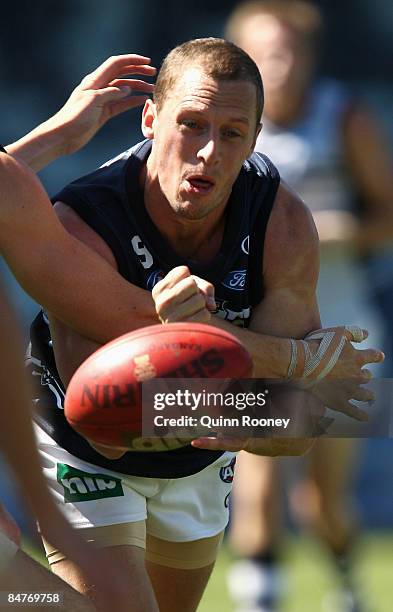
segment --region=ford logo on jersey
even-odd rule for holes
[[[161,270],[154,270],[149,276],[147,280],[146,285],[147,289],[151,291],[158,282],[163,279],[165,275],[163,271]]]
[[[230,271],[222,282],[222,286],[223,285],[228,288],[236,291],[240,291],[244,290],[246,281],[247,270],[243,270],[238,270]]]

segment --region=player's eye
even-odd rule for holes
[[[180,122],[181,125],[188,129],[193,130],[199,129],[201,127],[198,122],[194,121],[196,120],[186,119],[182,119]]]
[[[239,138],[243,135],[237,130],[233,129],[224,129],[222,133],[225,138],[229,138],[231,139],[235,138]]]

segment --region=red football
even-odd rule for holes
[[[67,390],[65,402],[65,416],[72,427],[83,436],[97,443],[129,450],[168,450],[168,440],[163,444],[160,438],[145,445],[141,439],[142,431],[142,382],[153,378],[180,379],[202,378],[231,379],[249,378],[252,374],[253,362],[246,348],[231,334],[209,325],[194,323],[175,323],[145,327],[124,335],[105,345],[89,357],[77,370],[71,380]],[[171,443],[171,448],[188,443],[175,438]]]

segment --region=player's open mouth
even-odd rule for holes
[[[205,195],[213,189],[215,184],[213,179],[207,176],[203,175],[193,175],[187,177],[185,181],[186,186],[186,190],[192,193],[196,194]]]

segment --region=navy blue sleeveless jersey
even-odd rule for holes
[[[279,183],[279,174],[269,160],[261,154],[254,154],[244,163],[229,200],[226,224],[221,247],[213,262],[203,264],[180,257],[171,248],[147,214],[139,184],[140,171],[151,150],[151,141],[143,141],[92,173],[68,185],[54,198],[67,204],[106,241],[115,256],[120,274],[130,282],[149,291],[165,274],[178,265],[187,265],[192,273],[214,283],[218,315],[237,325],[248,327],[252,308],[261,301],[263,294],[262,261],[265,232]],[[128,452],[119,460],[108,460],[93,450],[88,443],[68,425],[62,410],[64,389],[57,371],[45,312],[41,312],[31,325],[31,347],[26,364],[33,380],[37,423],[61,446],[76,456],[99,466],[137,476],[168,478],[184,477],[200,471],[219,457],[223,452],[195,449],[189,445],[175,450],[156,452]]]

